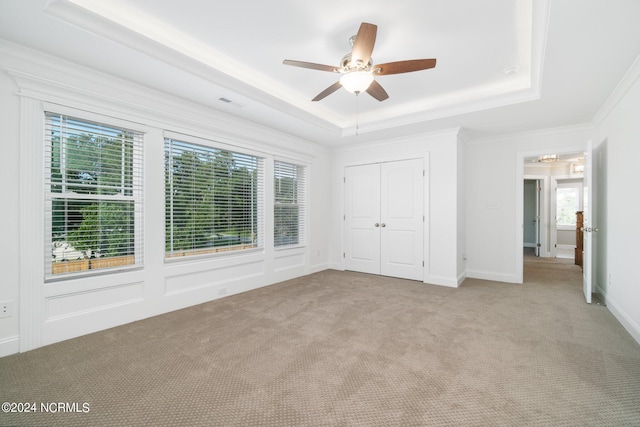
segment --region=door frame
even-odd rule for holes
[[[541,182],[540,199],[540,204],[539,208],[540,214],[540,220],[538,226],[539,228],[540,238],[539,257],[548,257],[549,255],[551,245],[549,231],[550,217],[549,219],[550,193],[550,177],[543,175],[524,175],[522,181],[521,180],[523,186],[525,180],[535,180]],[[524,201],[523,203],[523,217],[524,219]],[[523,240],[522,247],[524,247],[524,233],[523,236]],[[523,191],[522,198],[524,198],[524,189]],[[521,224],[523,219],[520,220]]]
[[[551,153],[552,152],[558,154],[569,154],[579,152],[585,152],[588,141],[578,146],[556,147],[538,148],[534,150],[516,152],[516,161],[515,192],[516,196],[515,223],[515,233],[516,237],[515,242],[515,273],[514,278],[516,283],[522,284],[524,275],[523,258],[524,232],[523,234],[524,196],[524,188],[523,184],[525,175],[524,170],[525,158],[533,157]]]
[[[429,208],[430,198],[430,152],[418,152],[420,153],[394,156],[376,157],[370,159],[364,160],[342,162],[340,173],[340,225],[340,262],[339,267],[342,272],[346,270],[344,254],[347,246],[345,238],[345,222],[344,218],[345,206],[345,189],[344,180],[346,167],[357,166],[380,163],[418,159],[422,159],[424,171],[423,190],[423,213],[424,217],[423,238],[423,256],[424,260],[423,275],[423,283],[428,283],[427,281],[430,276],[430,212]]]

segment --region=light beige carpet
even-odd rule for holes
[[[255,426],[506,426],[535,425],[566,426],[640,426],[640,347],[604,307],[583,303],[579,268],[569,262],[551,263],[527,260],[524,286],[469,279],[457,290],[417,282],[348,272],[327,271],[38,349],[0,359],[0,400],[11,402],[53,402],[76,403],[80,413],[0,413],[0,425]]]

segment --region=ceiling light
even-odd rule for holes
[[[571,173],[574,174],[584,173],[584,169],[585,165],[582,163],[574,163],[573,165],[572,163],[572,168]]]
[[[551,154],[547,155],[542,155],[538,157],[538,162],[554,162],[559,160],[559,158],[557,154]]]
[[[374,79],[373,75],[367,71],[352,71],[343,75],[340,79],[340,84],[348,91],[352,93],[359,93],[366,90],[370,85]]]

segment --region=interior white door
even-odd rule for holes
[[[380,225],[381,241],[381,271],[382,275],[418,280],[423,280],[423,230],[424,226],[423,205],[423,159],[410,160],[381,163],[381,221]]]
[[[423,280],[423,232],[424,228],[423,211],[423,163],[421,159],[345,167],[345,266],[347,270],[418,280]]]
[[[367,273],[380,274],[380,164],[375,164],[345,167],[345,255],[345,269]]]
[[[590,140],[587,145],[587,150],[585,153],[585,161],[583,185],[583,290],[586,302],[590,304],[592,299],[593,256],[592,246],[593,244],[593,234],[597,229],[594,223],[593,210],[593,187],[594,177],[593,162],[592,158],[593,152],[592,142]]]
[[[536,200],[535,227],[535,255],[540,258],[541,254],[541,180],[536,180],[535,183],[536,187],[535,191],[536,197],[535,202]]]

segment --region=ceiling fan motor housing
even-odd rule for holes
[[[369,59],[368,63],[364,64],[360,62],[356,63],[353,63],[352,58],[352,53],[347,53],[342,59],[340,63],[341,72],[346,73],[354,71],[370,71],[371,67],[373,63],[372,59]]]

